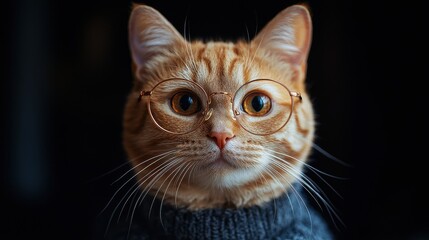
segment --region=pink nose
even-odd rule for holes
[[[214,140],[219,148],[222,150],[226,144],[227,141],[235,136],[235,135],[231,133],[219,132],[210,132],[209,137],[215,138],[214,139]]]

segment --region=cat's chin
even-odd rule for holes
[[[230,171],[235,169],[239,169],[240,167],[232,161],[227,160],[223,155],[219,155],[219,156],[215,158],[212,161],[208,162],[206,168],[216,171],[218,173],[223,173],[218,171]]]
[[[262,167],[244,168],[231,164],[224,160],[220,159],[214,161],[210,163],[202,169],[201,169],[199,173],[194,176],[195,182],[193,183],[197,185],[201,188],[209,190],[213,189],[226,190],[235,188],[247,183],[253,181],[259,177],[262,171]]]
[[[233,179],[231,176],[213,179],[207,179],[209,176],[206,175],[206,179],[200,179],[198,180],[199,184],[207,184],[206,187],[201,188],[196,185],[187,186],[180,191],[178,195],[174,192],[164,200],[166,202],[172,204],[170,205],[186,208],[190,210],[197,210],[215,208],[229,208],[248,207],[256,205],[260,205],[283,194],[288,186],[279,184],[277,182],[261,184],[260,180],[253,183],[238,184],[242,179]]]

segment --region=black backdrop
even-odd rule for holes
[[[131,87],[130,62],[127,39],[127,24],[131,1],[88,1],[18,0],[2,3],[2,24],[1,137],[1,149],[2,217],[7,226],[0,234],[3,239],[91,239],[96,223],[96,218],[115,190],[110,184],[124,172],[124,167],[111,174],[103,175],[126,161],[121,142],[121,118],[126,96]],[[318,125],[316,144],[353,167],[344,167],[315,150],[312,156],[314,166],[332,174],[349,178],[345,180],[326,179],[343,197],[338,196],[313,174],[308,173],[319,182],[336,207],[346,226],[335,230],[334,223],[330,222],[338,239],[429,239],[429,231],[426,162],[426,136],[427,112],[424,83],[428,82],[426,45],[428,41],[424,7],[418,3],[405,1],[381,3],[377,1],[366,3],[362,1],[308,1],[313,16],[314,32],[308,67],[308,86],[316,109]],[[192,38],[219,39],[233,40],[246,37],[246,25],[251,36],[280,11],[297,1],[265,1],[254,3],[243,1],[216,1],[193,3],[186,1],[144,1],[165,15],[179,31],[183,33],[185,18]]]

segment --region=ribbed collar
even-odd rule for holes
[[[141,224],[143,223],[153,239],[167,239],[171,238],[178,239],[270,239],[291,226],[293,221],[299,221],[299,219],[308,217],[308,213],[299,192],[298,186],[294,185],[294,189],[290,189],[286,194],[261,206],[255,206],[247,208],[231,209],[212,209],[192,211],[163,204],[160,210],[160,200],[155,200],[152,209],[150,217],[148,215],[150,207],[153,204],[151,199],[144,201],[139,210]]]

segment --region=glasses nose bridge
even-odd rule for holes
[[[213,108],[210,107],[210,106],[212,102],[212,97],[216,95],[224,95],[228,97],[231,104],[233,103],[233,97],[231,93],[222,91],[216,91],[218,92],[213,92],[208,95],[208,99],[207,101],[208,103],[207,107],[208,107],[204,114],[205,116],[204,120],[207,121],[210,119],[213,113]],[[233,116],[232,117],[235,121],[235,117]]]
[[[224,95],[228,97],[229,97],[230,102],[232,103],[233,99],[233,97],[231,93],[222,91],[219,91],[215,92],[210,93],[209,97],[208,95],[208,104],[211,104],[212,100],[212,97],[216,95]]]

